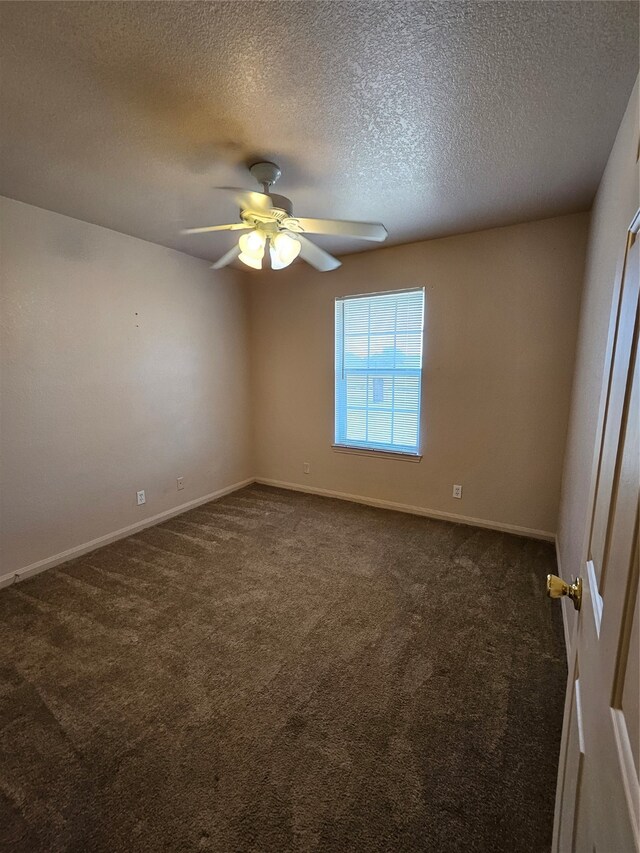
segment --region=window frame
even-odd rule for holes
[[[422,451],[423,434],[422,425],[423,418],[422,401],[424,357],[424,343],[426,296],[425,285],[407,288],[351,294],[334,297],[334,399],[333,442],[331,446],[334,452],[414,462],[420,462],[423,456]],[[392,447],[388,448],[373,447],[356,443],[341,443],[337,437],[337,428],[339,415],[338,406],[338,374],[336,357],[338,348],[338,328],[336,320],[338,303],[354,299],[362,299],[381,296],[423,292],[422,315],[422,324],[420,328],[420,366],[416,368],[404,368],[408,374],[417,375],[419,379],[418,418],[418,438],[416,451]],[[377,369],[357,368],[352,372],[360,371],[368,375]],[[381,373],[396,372],[396,368],[389,369],[379,368]],[[340,354],[344,362],[344,342]]]

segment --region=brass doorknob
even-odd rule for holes
[[[581,606],[582,590],[582,579],[578,578],[570,584],[569,584],[556,575],[550,574],[547,577],[547,596],[551,598],[560,598],[564,596],[569,596],[573,602],[575,609],[579,611]]]

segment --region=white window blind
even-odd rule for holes
[[[335,443],[342,446],[418,454],[419,445],[424,305],[424,288],[387,293],[337,298],[335,304]]]

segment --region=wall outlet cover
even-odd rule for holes
[[[457,499],[461,499],[462,497],[462,485],[454,485],[453,488],[453,497]]]
[[[177,490],[183,490],[184,488],[184,477],[178,477],[177,480]]]
[[[145,490],[140,490],[138,491],[137,492],[137,505],[139,506],[145,504],[146,500]]]

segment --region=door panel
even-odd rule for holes
[[[604,585],[603,573],[607,535],[610,517],[610,509],[619,439],[619,433],[625,402],[626,380],[633,341],[640,280],[638,241],[633,234],[633,242],[628,251],[618,313],[616,335],[614,341],[614,358],[607,393],[607,402],[599,466],[590,543],[590,558],[593,562],[601,593]]]
[[[630,639],[623,673],[622,686],[622,694],[620,702],[620,708],[626,721],[632,756],[634,762],[636,778],[640,780],[640,714],[635,713],[640,706],[640,637],[638,600],[636,595],[635,604],[631,624]]]
[[[640,853],[639,713],[638,672],[640,668],[638,626],[638,522],[640,490],[640,360],[638,355],[640,270],[640,241],[630,232],[616,311],[612,352],[608,375],[587,559],[574,573],[583,576],[583,597],[573,639],[570,672],[580,676],[569,680],[565,715],[553,844],[553,853]]]
[[[584,743],[579,678],[573,678],[573,691],[572,700],[569,712],[568,735],[568,748],[565,755],[565,770],[564,774],[565,786],[562,797],[563,807],[563,821],[560,831],[560,841],[559,850],[572,850],[573,838],[578,821],[578,807],[582,782],[584,759]]]

